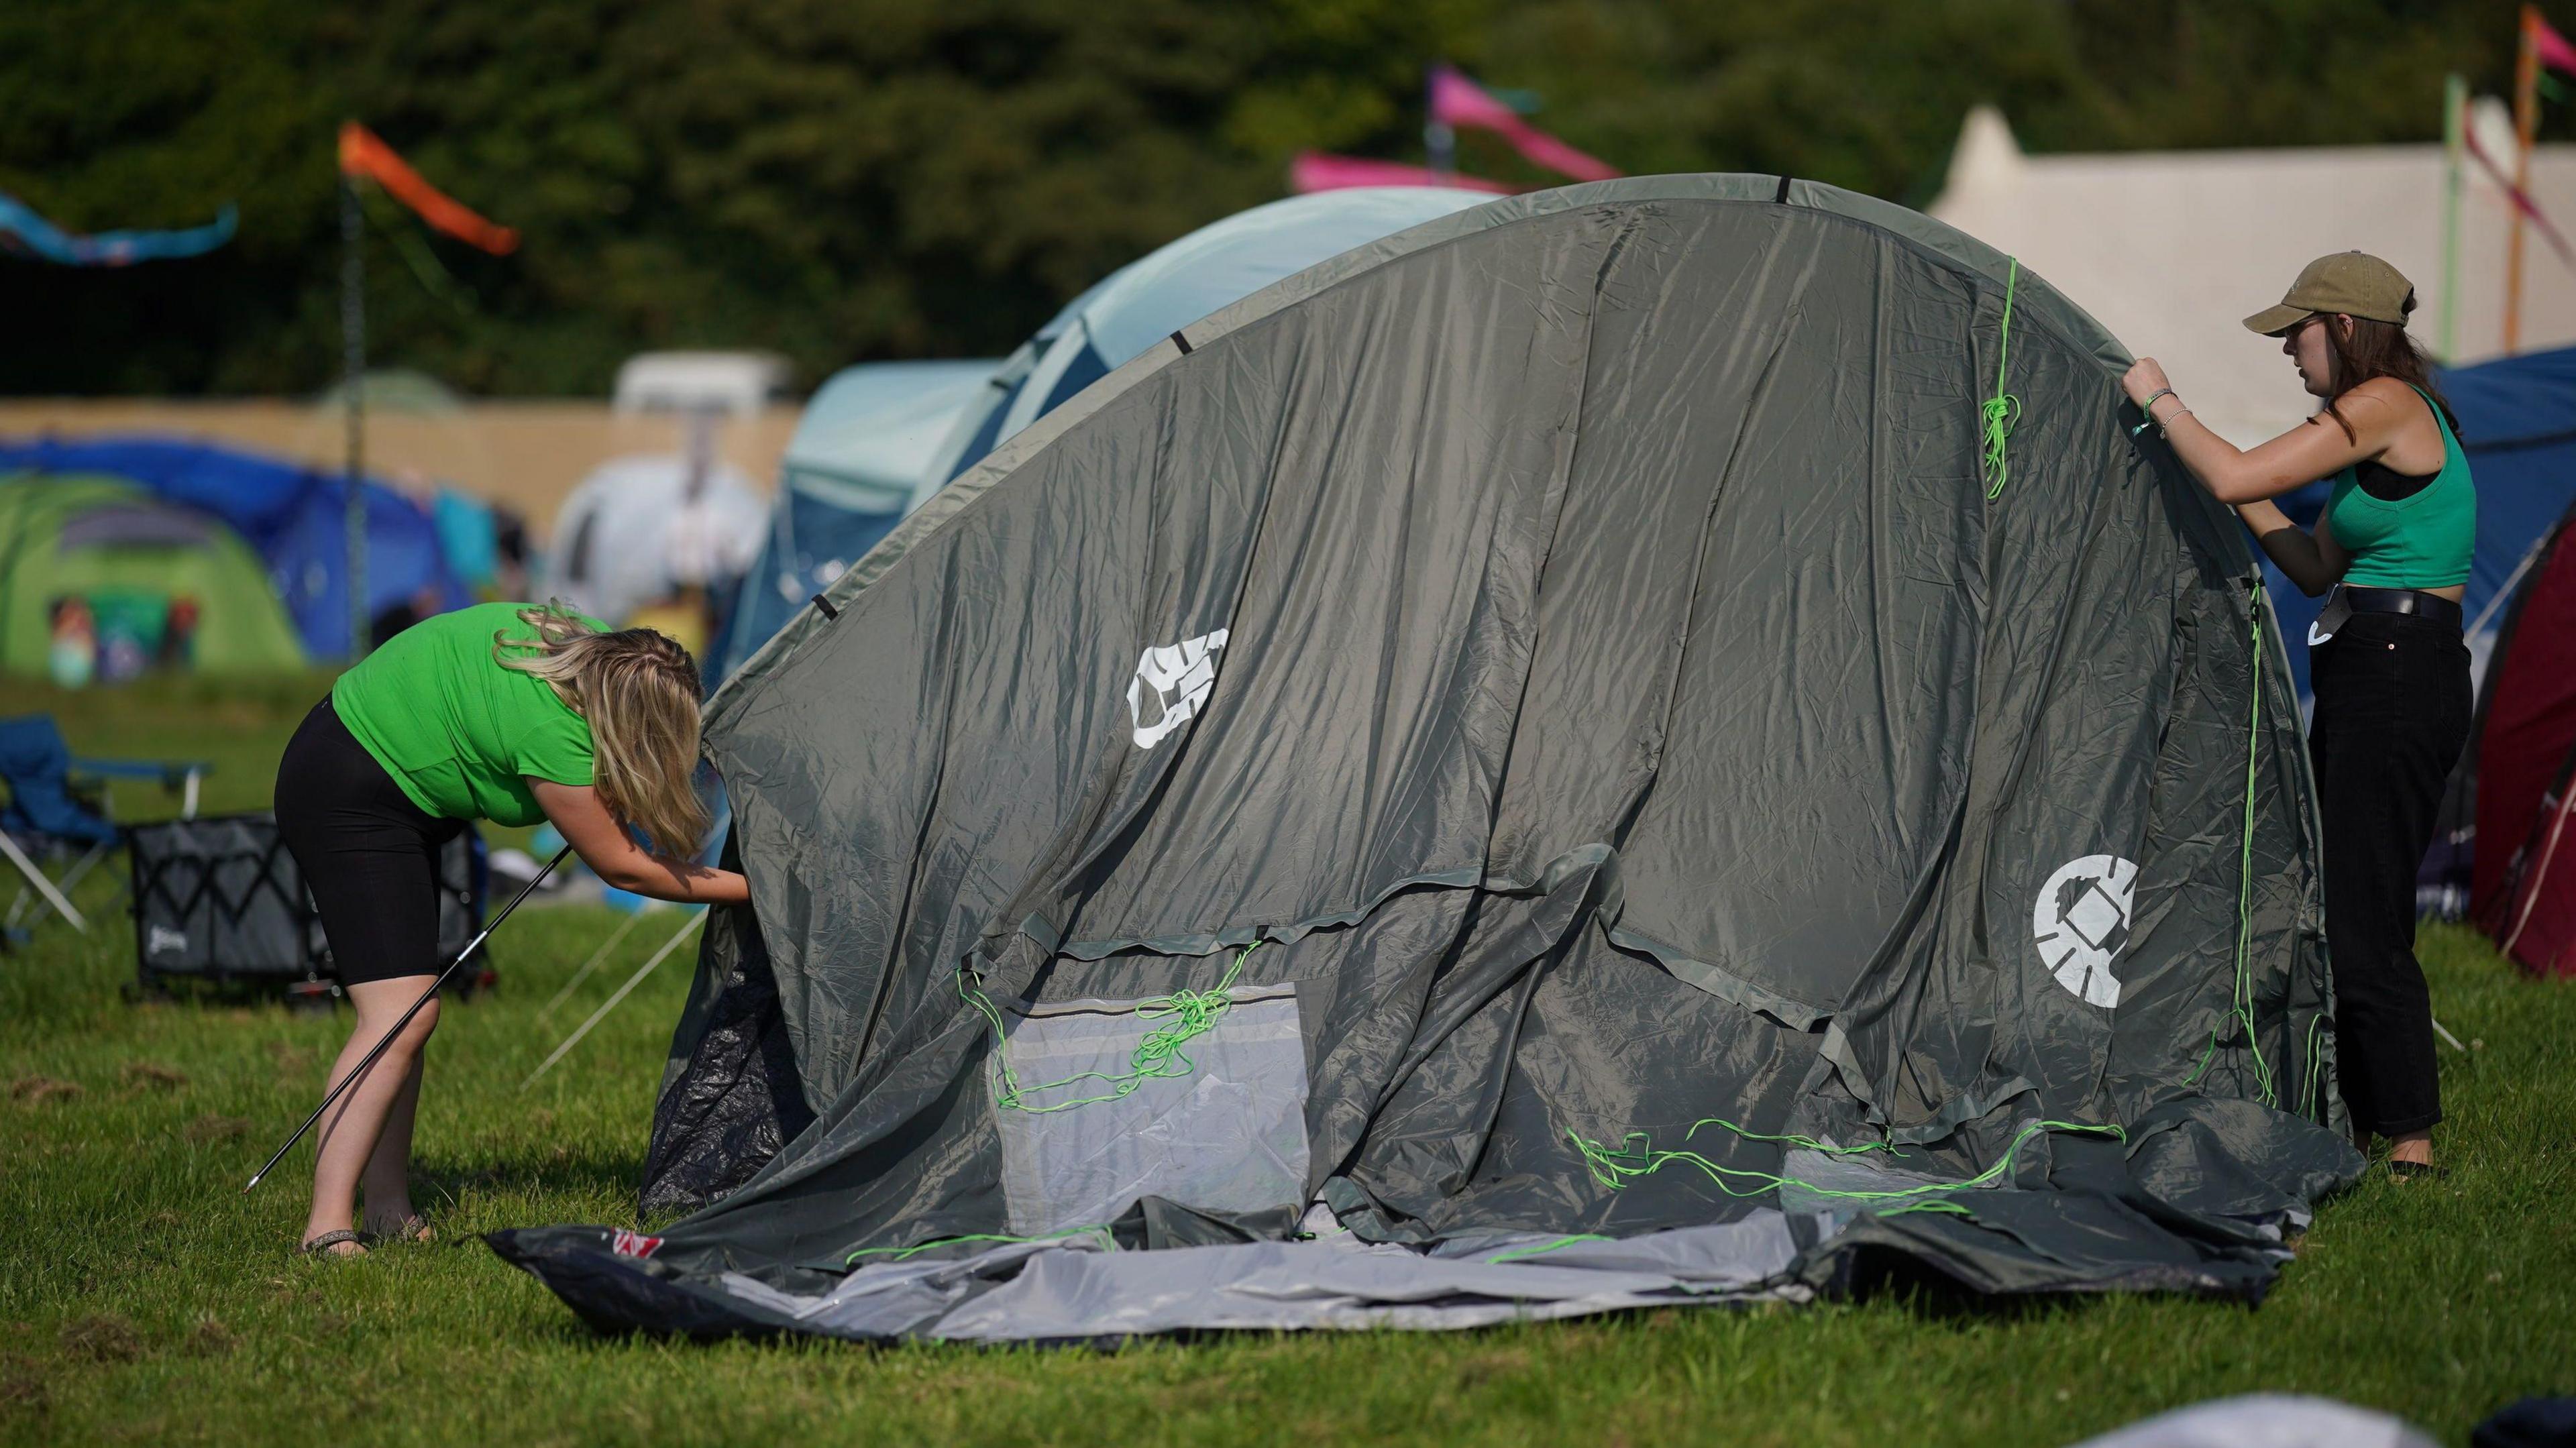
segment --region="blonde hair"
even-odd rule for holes
[[[594,788],[619,822],[645,831],[657,852],[684,858],[698,850],[710,825],[709,816],[691,784],[700,751],[699,674],[686,649],[658,631],[640,628],[599,633],[557,599],[544,606],[520,609],[518,616],[536,635],[535,640],[515,640],[496,630],[492,652],[500,665],[545,679],[564,703],[588,722],[593,738]]]

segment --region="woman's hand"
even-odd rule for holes
[[[528,777],[533,797],[587,866],[609,885],[651,898],[682,903],[728,905],[748,903],[747,883],[741,874],[650,853],[639,847],[589,786],[570,786]]]
[[[2158,392],[2170,389],[2170,382],[2160,364],[2154,358],[2140,358],[2134,362],[2124,375],[2123,382],[2124,391],[2131,402],[2142,407]]]

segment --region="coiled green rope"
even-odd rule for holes
[[[1183,1047],[1208,1032],[1231,1006],[1230,990],[1248,957],[1263,943],[1256,941],[1240,951],[1219,983],[1207,992],[1187,989],[1139,1003],[1134,1013],[1141,1021],[1170,1021],[1146,1033],[1131,1053],[1128,1071],[1121,1073],[1084,1072],[1039,1085],[1020,1084],[1005,1052],[1006,1034],[1000,1013],[960,967],[956,978],[961,998],[980,1012],[993,1028],[1000,1080],[995,1106],[1035,1114],[1046,1114],[1128,1097],[1148,1081],[1186,1076],[1196,1069]],[[1041,1105],[1030,1105],[1030,1098],[1088,1081],[1107,1083],[1107,1091]]]
[[[2009,473],[2007,445],[2022,407],[2018,398],[2006,390],[2010,321],[2017,283],[2018,257],[2009,258],[2008,279],[1999,334],[1997,379],[1994,394],[1981,405],[1983,445],[1981,470],[1987,484],[1986,499],[1996,500],[2005,488]]]

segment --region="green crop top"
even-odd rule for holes
[[[2337,473],[2325,513],[2335,539],[2351,560],[2342,581],[2354,587],[2432,589],[2462,585],[2468,580],[2475,537],[2476,499],[2469,465],[2440,408],[2425,396],[2444,441],[2444,461],[2434,480],[2415,493],[2395,501],[2374,497],[2360,487],[2354,467]]]

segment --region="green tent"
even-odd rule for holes
[[[194,604],[197,617],[190,654],[195,669],[216,675],[290,671],[306,667],[306,657],[255,553],[220,520],[160,501],[142,489],[95,475],[20,474],[0,479],[0,673],[35,676],[46,674],[53,605],[63,598],[79,596],[105,619],[118,612],[151,616],[147,629],[156,646],[170,605],[184,599]]]

